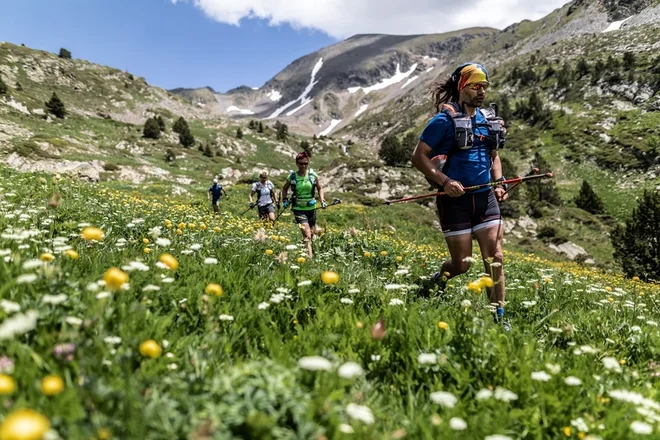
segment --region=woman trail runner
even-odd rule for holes
[[[262,172],[259,177],[259,182],[255,182],[252,186],[249,196],[250,208],[253,208],[256,204],[258,211],[259,219],[268,219],[271,223],[271,224],[275,222],[275,206],[278,202],[274,189],[274,186],[272,182],[268,180],[268,175],[266,172]],[[258,193],[257,201],[253,203],[253,195]]]
[[[328,206],[325,200],[323,188],[315,171],[309,168],[310,157],[304,151],[296,155],[297,171],[292,171],[288,177],[282,191],[283,205],[285,209],[291,205],[294,216],[296,222],[300,227],[304,243],[306,244],[309,258],[313,259],[312,244],[312,234],[318,234],[319,230],[316,224],[316,203],[315,194],[317,191],[321,202],[321,208],[325,209]],[[290,187],[292,190],[292,200],[286,198]]]

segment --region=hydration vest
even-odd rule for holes
[[[469,114],[464,113],[461,105],[456,102],[441,105],[443,108],[442,113],[446,114],[452,122],[455,130],[455,148],[463,150],[472,148],[475,134],[472,125],[472,119]],[[480,140],[485,141],[489,149],[494,150],[503,148],[505,143],[503,119],[497,115],[497,107],[487,107],[489,108],[480,109],[486,120],[485,124],[481,123],[476,126],[481,127],[485,127],[488,131],[488,135],[480,135]]]
[[[270,193],[271,200],[275,199],[274,194],[274,185],[269,181],[262,185],[260,181],[256,182],[252,191],[258,194],[257,201],[257,206],[262,196],[262,192],[261,194],[262,189],[268,189]]]
[[[457,150],[466,150],[471,149],[474,145],[474,139],[477,135],[480,141],[484,141],[487,147],[491,150],[503,149],[505,142],[505,135],[503,119],[497,115],[497,107],[493,104],[489,107],[480,110],[486,120],[486,123],[478,123],[476,128],[486,127],[488,135],[475,134],[473,127],[471,116],[463,112],[462,105],[456,102],[442,104],[442,111],[452,122],[455,134],[455,140],[454,145],[447,154],[440,155],[430,158],[431,162],[435,165],[438,170],[444,172],[448,169],[452,154]],[[436,183],[427,178],[432,187],[440,188]]]
[[[296,206],[297,197],[298,197],[296,185],[297,181],[297,171],[291,171],[287,179],[289,181],[292,191],[292,206]],[[312,186],[311,197],[313,200],[315,196],[317,176],[313,169],[309,169],[307,176]],[[303,177],[301,180],[305,178]]]

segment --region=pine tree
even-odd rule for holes
[[[590,184],[584,179],[579,195],[573,200],[577,207],[593,214],[603,214],[605,211],[603,203],[599,196],[595,193]]]
[[[570,83],[572,75],[571,69],[567,62],[563,63],[562,68],[559,72],[557,76],[557,84],[560,89],[567,89],[570,87]]]
[[[188,125],[184,118],[183,117],[179,117],[175,122],[172,128],[173,131],[179,134],[182,134],[187,128],[188,130]]]
[[[70,51],[64,48],[61,48],[59,52],[59,58],[68,59],[72,59],[72,55]]]
[[[243,132],[241,128],[239,127],[236,132],[236,138],[238,139],[242,139],[243,137]]]
[[[589,66],[585,59],[586,58],[581,57],[578,62],[576,68],[576,73],[578,78],[581,78],[589,74]]]
[[[165,161],[169,163],[174,161],[176,157],[176,156],[173,150],[169,148],[166,150],[165,157]]]
[[[166,125],[164,120],[159,114],[156,118],[156,122],[158,123],[159,129],[161,132],[165,132],[166,128]]]
[[[208,157],[213,157],[213,153],[211,149],[209,144],[206,144],[205,148],[204,149],[204,155]]]
[[[258,125],[258,133],[263,133],[264,131],[263,123],[260,121]]]
[[[64,104],[60,99],[54,91],[51,98],[47,103],[45,103],[47,111],[52,114],[58,118],[64,118],[67,114]]]
[[[527,101],[520,103],[516,109],[516,116],[533,126],[537,125],[541,128],[546,128],[550,126],[552,122],[552,115],[550,111],[544,107],[544,104],[541,98],[536,91],[532,91]]]
[[[4,82],[1,76],[0,77],[0,95],[2,95],[7,94],[8,90],[8,88],[6,84]]]
[[[410,158],[410,154],[408,154],[397,137],[389,134],[382,142],[379,152],[379,156],[388,166],[395,166],[404,165]]]
[[[179,140],[180,144],[187,148],[192,147],[195,143],[195,139],[188,126],[186,125],[182,133],[179,133]]]
[[[592,84],[597,84],[598,80],[602,78],[606,68],[605,64],[604,64],[599,58],[594,65],[593,73],[592,78]]]
[[[251,129],[255,129],[255,122],[254,120],[250,120],[249,125],[248,123],[248,128]]]
[[[282,141],[286,141],[288,137],[288,128],[287,124],[282,123],[281,122],[277,128],[277,134],[276,138]]]
[[[402,150],[403,148],[402,154],[407,154],[407,159],[404,163],[411,157],[414,150],[418,142],[419,137],[416,133],[412,132],[408,132],[403,138],[401,142]]]
[[[631,219],[626,223],[625,227],[618,226],[611,235],[611,239],[614,249],[614,257],[621,265],[625,274],[629,277],[637,276],[645,280],[660,280],[660,243],[658,231],[660,231],[660,192],[646,190],[633,211]]]
[[[635,57],[634,53],[630,52],[625,52],[623,56],[623,68],[626,70],[634,70],[636,60]]]
[[[156,118],[148,118],[144,125],[143,132],[143,138],[154,139],[159,139],[161,131],[158,123]]]

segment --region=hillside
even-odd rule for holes
[[[431,113],[427,94],[429,85],[463,59],[481,59],[492,70],[492,101],[508,99],[510,111],[509,141],[502,154],[510,163],[509,176],[527,173],[537,152],[545,157],[563,203],[534,213],[523,201],[527,196],[524,187],[506,207],[508,248],[560,259],[569,258],[606,268],[613,265],[612,248],[607,237],[616,223],[627,219],[643,189],[660,186],[657,155],[658,73],[655,68],[660,8],[653,2],[575,1],[534,22],[524,21],[501,31],[485,28],[469,29],[445,34],[407,36],[359,35],[295,61],[258,91],[242,86],[221,95],[210,88],[165,92],[128,73],[78,60],[64,60],[51,54],[5,43],[0,46],[0,72],[10,89],[0,100],[0,154],[4,162],[15,169],[70,172],[92,181],[128,181],[191,196],[204,193],[210,180],[217,174],[225,185],[251,181],[261,169],[267,169],[280,186],[302,141],[309,141],[314,154],[313,167],[321,172],[330,193],[371,206],[384,200],[426,192],[426,182],[411,167],[386,167],[376,154],[385,135],[419,134]],[[593,185],[607,207],[605,215],[595,216],[576,208],[572,201],[585,179]],[[545,123],[534,123],[521,111],[534,89],[547,109]],[[44,118],[43,104],[55,90],[70,111],[65,119]],[[197,143],[185,149],[171,128],[180,116],[186,117]],[[166,126],[158,141],[143,138],[142,125],[151,116],[161,116]],[[288,123],[290,134],[286,140],[276,138],[275,123]],[[421,202],[426,222],[435,222],[432,204]],[[246,104],[255,99],[264,104],[259,114]],[[622,22],[611,21],[628,12],[636,14]],[[306,137],[312,133],[322,134],[319,139]],[[228,119],[246,109],[239,119]],[[255,129],[261,121],[263,133]]]

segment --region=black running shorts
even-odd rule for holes
[[[494,226],[498,226],[502,224],[502,218],[497,200],[492,189],[484,192],[465,194],[459,197],[451,197],[447,195],[436,197],[436,203],[441,226],[443,233],[446,237],[473,233],[476,231]]]
[[[269,214],[269,213],[273,213],[275,212],[275,208],[273,204],[269,204],[267,205],[258,207],[259,217],[262,218],[267,218]]]
[[[301,224],[305,223],[309,224],[310,227],[314,227],[316,224],[316,208],[311,210],[293,210],[294,217],[297,224]]]

